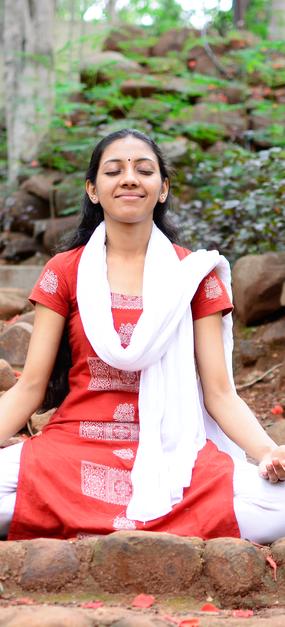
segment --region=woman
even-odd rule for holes
[[[220,275],[230,291],[227,262],[215,251],[193,253],[173,244],[176,235],[164,218],[170,195],[168,174],[159,149],[149,138],[134,130],[123,130],[108,136],[98,144],[92,156],[87,176],[83,219],[69,247],[49,261],[30,297],[36,304],[35,323],[25,367],[20,380],[1,399],[0,442],[16,433],[43,401],[61,340],[67,330],[72,355],[68,380],[70,390],[40,435],[0,451],[0,531],[11,539],[42,537],[66,538],[88,533],[108,533],[117,529],[146,529],[207,538],[222,536],[242,537],[261,542],[270,542],[285,533],[285,446],[277,446],[265,433],[247,406],[237,395],[232,383],[229,363],[231,302]],[[246,462],[242,449],[259,463],[259,468]],[[203,391],[197,385],[196,366]]]

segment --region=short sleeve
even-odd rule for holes
[[[29,300],[34,304],[39,303],[66,317],[68,316],[70,299],[68,285],[64,273],[64,269],[62,265],[61,255],[55,255],[45,266],[38,280],[32,290],[29,296]]]
[[[202,280],[193,298],[191,303],[193,319],[194,320],[216,313],[220,311],[225,315],[234,309],[223,282],[213,270]]]

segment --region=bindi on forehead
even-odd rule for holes
[[[155,163],[156,163],[155,159],[153,159],[149,157],[139,157],[141,158],[133,159],[134,163],[139,163],[144,161],[148,161],[154,164]],[[107,159],[104,163],[104,165],[108,163],[121,163],[125,160],[124,159],[118,158],[110,158],[112,159]],[[132,158],[128,157],[126,161],[131,162],[132,160]]]

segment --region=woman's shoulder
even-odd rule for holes
[[[49,264],[59,269],[63,273],[69,273],[76,270],[82,253],[85,246],[80,246],[73,249],[61,252],[56,253],[50,260]]]

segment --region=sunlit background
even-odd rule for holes
[[[222,11],[229,11],[232,6],[232,0],[200,0],[198,3],[197,0],[177,0],[185,13],[185,18],[189,20],[189,23],[198,29],[202,28],[209,19],[208,12],[214,9],[218,8]],[[101,20],[104,16],[105,0],[99,0],[92,4],[87,10],[84,15],[84,21]],[[141,23],[145,25],[151,25],[152,21],[151,16],[146,14],[141,20]],[[120,9],[128,5],[128,0],[118,0],[117,7]],[[152,4],[152,8],[156,9],[156,3],[155,0]]]

